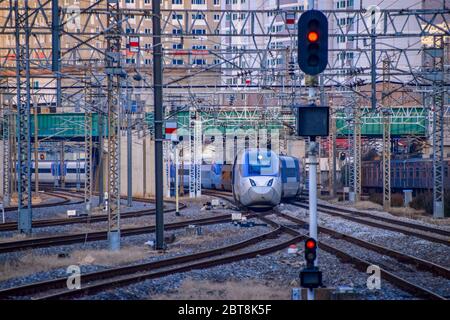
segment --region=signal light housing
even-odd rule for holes
[[[307,265],[308,268],[314,267],[314,262],[317,256],[317,252],[316,251],[317,247],[317,243],[315,239],[311,238],[310,238],[305,241],[305,258]]]
[[[298,61],[300,68],[305,74],[312,75],[316,75],[324,71],[328,62],[328,21],[326,16],[322,12],[315,10],[309,10],[302,14],[298,22]]]

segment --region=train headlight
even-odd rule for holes
[[[273,179],[269,180],[269,182],[267,184],[267,186],[271,187],[273,183]]]
[[[256,185],[255,181],[251,179],[249,179],[250,183],[252,187],[255,187]]]

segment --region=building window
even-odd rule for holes
[[[174,49],[183,49],[183,44],[173,44],[172,47]]]
[[[191,0],[191,4],[196,5],[203,5],[205,4],[205,0]]]
[[[183,65],[184,63],[185,62],[181,59],[173,59],[172,61],[172,65]]]
[[[135,0],[125,0],[125,3],[128,4],[134,4],[135,2]]]
[[[193,45],[192,48],[194,50],[205,50],[207,49],[206,45]]]
[[[192,32],[194,35],[204,35],[206,34],[206,30],[204,29],[193,29]]]
[[[192,14],[192,19],[195,20],[203,20],[205,19],[205,15],[201,13],[195,13],[197,14]]]
[[[153,0],[144,0],[144,4],[148,4],[146,5],[151,4],[151,1]]]
[[[220,0],[214,0],[213,3],[213,5],[217,6],[220,5]]]
[[[183,4],[183,1],[181,0],[172,0],[172,4],[179,5]]]
[[[220,19],[220,15],[218,14],[214,14],[213,18],[214,16],[214,21],[219,21]]]
[[[151,59],[146,58],[145,60],[144,58],[144,64],[146,65],[150,65],[151,63]]]
[[[172,17],[173,20],[183,20],[183,15],[181,14],[173,14]]]
[[[173,35],[181,35],[182,34],[182,30],[180,29],[173,29],[172,32]]]
[[[193,59],[192,65],[193,64],[200,65],[204,65],[206,64],[206,60],[204,59]]]

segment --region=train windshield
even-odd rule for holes
[[[269,150],[256,150],[254,151],[250,151],[245,154],[244,164],[242,164],[242,174],[244,177],[253,176],[277,176],[279,172],[279,160],[276,154]]]

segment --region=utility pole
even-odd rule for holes
[[[328,141],[329,163],[328,162],[329,168],[329,186],[330,196],[333,197],[336,195],[336,119],[332,115],[331,111],[330,120],[330,133]],[[331,109],[331,102],[330,104],[330,111]]]
[[[362,125],[361,112],[358,99],[357,98],[355,102],[354,123],[354,144],[353,148],[354,152],[354,188],[353,186],[354,192],[354,202],[359,202],[361,195],[361,127]]]
[[[59,0],[51,0],[52,16],[52,70],[56,75],[56,106],[61,108],[62,104],[62,85],[61,68],[61,64],[60,60],[61,56],[60,39],[61,35],[60,18]]]
[[[98,184],[99,197],[98,206],[101,206],[104,202],[104,111],[103,104],[100,104],[100,109],[98,113],[98,119],[97,123],[98,129],[98,158],[99,156],[98,163],[98,180],[97,184]],[[100,101],[100,88],[98,91],[98,98]]]
[[[16,80],[17,102],[17,126],[16,124],[17,135],[18,167],[17,165],[18,187],[18,229],[20,233],[31,234],[32,230],[32,201],[31,178],[31,143],[30,102],[31,98],[30,91],[30,44],[29,46],[31,32],[29,24],[29,7],[28,0],[18,1],[20,0],[14,0],[15,22],[16,62]],[[23,76],[26,79],[22,80]]]
[[[60,154],[60,184],[62,188],[65,188],[65,169],[64,171],[65,165],[64,160],[65,156],[65,152],[64,151],[65,145],[64,141],[61,141]]]
[[[179,164],[179,160],[178,152],[179,154],[178,146],[178,142],[174,142],[173,145],[174,145],[175,153],[175,160],[174,158],[175,166],[175,196],[176,206],[175,215],[178,216],[180,215],[179,210]]]
[[[374,8],[371,13],[371,106],[372,112],[376,110],[377,97],[376,99],[376,12]]]
[[[85,123],[85,146],[85,183],[84,187],[85,205],[85,210],[89,215],[91,211],[92,202],[93,180],[93,162],[92,156],[93,148],[93,143],[92,132],[93,128],[92,119],[92,109],[96,101],[93,96],[92,82],[90,77],[85,76],[85,92],[84,96],[85,100],[84,106],[85,111],[84,115]],[[98,119],[100,119],[100,113],[98,113]],[[98,132],[98,136],[100,137],[100,132]]]
[[[382,164],[383,178],[383,208],[386,212],[390,209],[391,205],[391,168],[390,164],[391,156],[391,140],[390,127],[391,129],[390,108],[389,101],[388,97],[390,89],[390,62],[389,58],[383,59],[383,82],[382,101],[383,109],[381,110],[382,114],[383,134],[383,160]]]
[[[161,21],[160,0],[152,0],[153,48],[153,74],[154,96],[154,108],[155,148],[155,185],[156,207],[156,250],[163,250],[165,247],[164,240],[163,185],[163,110],[162,81],[162,55],[161,32]]]
[[[86,212],[90,213],[91,209],[92,193],[92,174],[92,148],[93,144],[92,137],[92,114],[90,109],[93,102],[90,89],[90,81],[88,81],[86,85],[85,98],[85,161],[85,185],[84,189],[85,195],[85,206]]]
[[[444,204],[445,206],[444,197],[444,95],[445,97],[444,89],[444,62],[445,58],[444,51],[444,36],[434,36],[433,41],[433,48],[425,50],[433,59],[433,69],[432,73],[433,83],[433,97],[434,101],[433,124],[433,175],[434,179],[433,196],[433,218],[443,218],[445,215]]]
[[[2,139],[3,149],[3,186],[2,184],[3,192],[3,203],[4,209],[10,205],[11,191],[11,162],[10,135],[12,118],[10,112],[9,106],[7,107],[2,102],[2,106],[3,128],[2,133],[3,141]]]
[[[127,84],[127,206],[132,208],[132,150],[132,127],[131,106],[131,97],[130,88]],[[126,83],[129,84],[129,82]]]
[[[106,34],[107,46],[106,70],[107,78],[107,97],[108,119],[108,202],[107,210],[108,214],[108,237],[110,250],[116,251],[120,249],[120,135],[120,79],[124,74],[121,64],[121,20],[122,20],[119,8],[119,1],[115,0],[107,0],[107,21],[108,33]]]
[[[35,192],[38,193],[39,191],[39,174],[38,170],[39,166],[38,151],[39,144],[38,143],[38,104],[35,98],[34,105],[34,158],[35,168],[34,172],[35,178]]]
[[[147,175],[147,156],[146,151],[147,153],[146,140],[146,136],[144,133],[143,138],[143,147],[142,151],[143,159],[143,197],[145,198],[147,191],[146,179]]]

